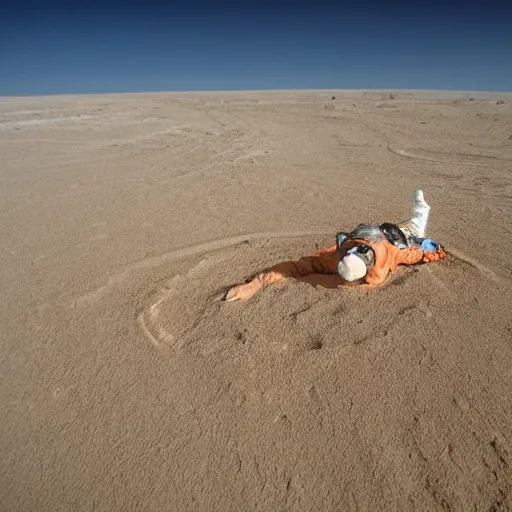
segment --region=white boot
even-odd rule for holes
[[[425,234],[430,207],[426,202],[422,190],[416,190],[413,195],[412,200],[411,219],[399,227],[404,228],[409,231],[412,236],[424,238]]]

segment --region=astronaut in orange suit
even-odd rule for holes
[[[314,256],[304,257],[297,261],[287,261],[279,263],[266,272],[259,273],[245,283],[232,286],[222,299],[227,301],[246,300],[250,298],[265,286],[282,282],[288,278],[298,278],[313,274],[340,274],[344,285],[362,285],[372,287],[382,284],[393,271],[401,264],[426,263],[446,259],[446,254],[443,247],[424,237],[430,208],[426,202],[422,191],[418,190],[413,194],[411,220],[397,225],[385,223],[378,226],[361,224],[350,233],[337,233],[335,244],[328,248],[316,251]]]

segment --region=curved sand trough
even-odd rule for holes
[[[228,304],[218,305],[223,291],[228,284],[241,281],[247,276],[283,259],[290,259],[290,247],[314,247],[315,241],[326,235],[319,235],[315,238],[305,233],[273,233],[245,235],[198,245],[172,252],[134,264],[120,274],[117,279],[127,278],[130,272],[141,268],[201,255],[200,259],[187,270],[162,282],[150,296],[145,307],[139,313],[137,318],[142,330],[151,343],[156,347],[164,346],[176,349],[194,341],[195,331],[206,314],[209,323],[216,323],[215,316],[222,313],[220,308],[227,310],[241,306]],[[363,294],[368,297],[373,308],[379,299],[378,295],[388,286],[402,286],[409,277],[425,280],[426,303],[433,301],[441,289],[449,302],[454,297],[455,291],[446,285],[442,275],[446,272],[442,262],[432,266],[417,266],[410,269],[401,268],[383,288],[368,293],[340,286],[338,290],[329,292],[328,288],[336,288],[339,284],[338,276],[318,276],[318,280],[305,278],[301,283],[291,280],[283,286],[267,289],[260,292],[261,298],[250,301],[259,304],[265,298],[279,296],[281,288],[289,291],[309,304],[329,298],[334,304]],[[448,250],[453,263],[448,263],[452,273],[455,268],[460,273],[475,271],[483,278],[498,282],[495,273],[480,263],[456,250]],[[394,322],[404,308],[417,309],[417,303],[409,305],[395,305],[386,313],[388,319],[383,326],[377,323],[373,328],[379,330]],[[290,328],[286,330],[292,339],[312,338],[304,344],[313,343],[316,334],[302,328],[298,331]],[[309,305],[298,312],[291,310],[286,314],[295,320],[310,309]],[[285,304],[274,304],[271,311],[286,309],[289,298],[281,299]],[[428,306],[420,306],[418,310],[431,316],[432,312]],[[350,308],[344,303],[339,310],[340,314]],[[310,282],[317,290],[313,291],[303,284]],[[333,325],[338,327],[339,318]],[[272,253],[272,259],[265,254]],[[346,319],[348,324],[354,319]],[[244,272],[247,267],[253,270]],[[318,288],[325,288],[324,293]],[[302,255],[299,251],[296,258]],[[273,337],[270,330],[268,336]]]

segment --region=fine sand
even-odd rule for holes
[[[504,511],[512,508],[512,95],[474,93],[315,91],[0,98],[1,289],[0,416],[0,511],[117,511]],[[400,269],[385,287],[375,290],[315,286],[298,280],[262,290],[251,302],[221,303],[224,287],[284,259],[297,259],[333,242],[335,233],[362,223],[397,222],[408,218],[411,193],[421,187],[432,207],[428,234],[449,251],[448,261]]]

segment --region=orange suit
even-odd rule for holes
[[[424,263],[438,261],[446,258],[446,253],[440,245],[434,251],[425,251],[418,247],[409,246],[401,249],[387,240],[372,241],[364,239],[349,238],[338,247],[336,243],[327,249],[317,250],[314,256],[303,257],[297,261],[287,261],[279,263],[271,268],[268,272],[259,273],[247,282],[231,287],[225,295],[224,300],[231,301],[249,299],[263,287],[268,285],[280,283],[287,278],[297,278],[316,273],[325,274],[336,274],[338,270],[338,263],[349,250],[361,244],[368,245],[373,250],[374,258],[373,265],[369,267],[367,273],[361,280],[353,282],[344,281],[343,285],[359,285],[376,286],[381,284],[385,281],[389,274],[395,271],[398,265]]]

